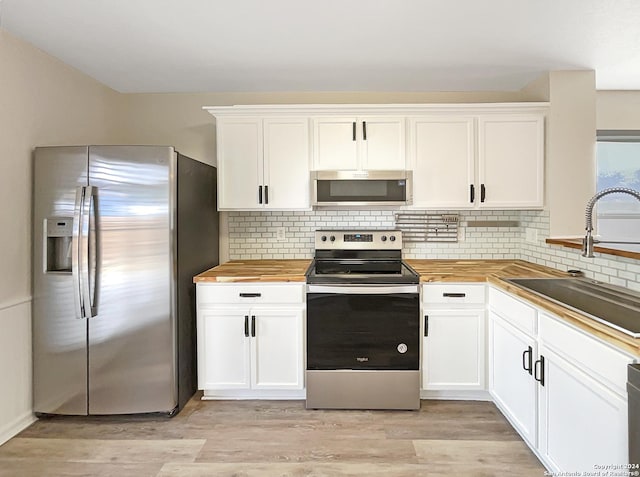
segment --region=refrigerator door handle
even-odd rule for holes
[[[76,318],[81,319],[85,318],[84,313],[84,306],[81,282],[80,269],[82,265],[81,246],[81,239],[80,235],[82,226],[82,212],[85,194],[85,187],[76,187],[76,195],[74,207],[74,213],[72,231],[72,275],[74,294],[74,306]]]
[[[90,246],[89,237],[91,198],[93,191],[93,187],[87,186],[85,189],[81,210],[81,218],[79,232],[80,236],[79,259],[79,266],[80,284],[83,314],[85,318],[89,318],[93,316],[90,307],[90,293],[89,270],[89,260]]]
[[[98,188],[89,186],[87,189],[88,204],[87,211],[88,237],[87,244],[87,274],[88,278],[86,291],[85,302],[89,304],[90,317],[95,317],[98,312],[99,269],[99,263],[98,259],[99,253],[99,234],[97,218],[98,218]]]

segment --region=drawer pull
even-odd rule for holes
[[[523,369],[529,373],[531,375],[533,374],[532,357],[533,348],[530,345],[527,350],[523,351],[522,356],[522,363]]]
[[[449,293],[445,292],[444,294],[443,292],[443,297],[458,298],[462,298],[466,297],[466,293]]]
[[[239,296],[243,298],[248,298],[261,297],[261,293],[241,293],[243,292],[239,293]]]
[[[545,386],[545,368],[544,370],[545,362],[545,358],[541,355],[539,360],[536,361],[534,365],[534,379],[539,382],[543,386]]]

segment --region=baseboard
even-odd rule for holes
[[[438,400],[460,400],[483,401],[491,401],[493,400],[489,392],[485,390],[421,390],[419,398],[429,400],[429,399]]]
[[[34,422],[36,421],[36,418],[31,411],[24,414],[10,423],[0,429],[0,446],[6,442],[10,439],[15,436]]]
[[[306,400],[306,389],[301,390],[204,390],[202,400]]]

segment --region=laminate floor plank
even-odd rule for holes
[[[306,410],[303,401],[203,401],[197,394],[177,416],[60,417],[42,418],[0,448],[0,477],[73,477],[77,476],[154,477],[244,476],[249,477],[313,477],[336,476],[408,477],[467,475],[475,477],[543,477],[544,468],[492,402],[423,400],[420,411]]]
[[[144,464],[121,464],[65,462],[52,462],[45,460],[26,461],[22,460],[18,461],[0,460],[0,477],[123,477],[155,477],[159,475],[164,464],[160,463]]]
[[[145,439],[129,440],[65,439],[19,438],[12,439],[0,448],[0,460],[5,459],[22,460],[43,459],[50,461],[100,463],[139,463],[162,462],[193,462],[201,451],[205,441],[200,439],[187,440],[183,439],[177,440]]]

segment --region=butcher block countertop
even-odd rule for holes
[[[286,260],[233,260],[208,270],[198,275],[193,278],[194,283],[237,282],[305,282],[305,273],[313,260],[307,259],[302,259],[298,260],[294,259]]]
[[[587,316],[554,303],[503,280],[507,278],[538,278],[569,277],[568,273],[520,260],[451,260],[407,259],[406,262],[419,273],[421,283],[439,282],[460,283],[487,282],[526,300],[541,308],[594,335],[614,345],[640,357],[640,339],[636,339],[594,320]],[[257,283],[280,282],[305,282],[305,273],[312,262],[309,258],[302,260],[234,260],[208,270],[194,277],[194,283],[253,282]]]
[[[521,260],[443,260],[417,259],[407,259],[406,262],[419,273],[421,282],[486,282],[489,276],[496,276],[502,278],[535,278],[568,277],[567,273]]]

